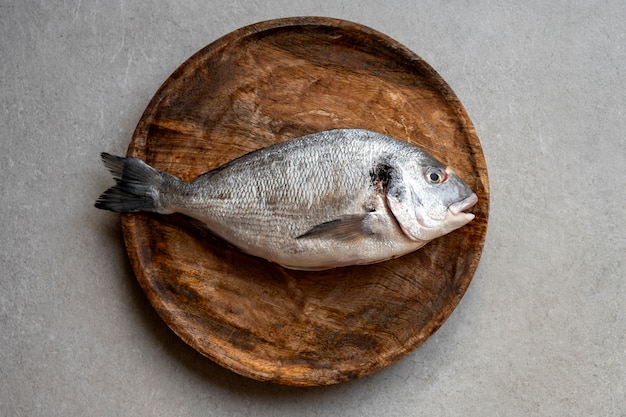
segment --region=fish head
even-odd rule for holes
[[[463,226],[473,220],[475,215],[466,211],[475,205],[478,200],[476,195],[453,170],[431,157],[418,162],[412,161],[399,167],[399,173],[390,178],[387,194],[387,201],[392,212],[405,235],[413,240],[428,241],[444,235]]]

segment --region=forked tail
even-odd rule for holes
[[[100,154],[104,164],[112,174],[117,184],[105,191],[94,204],[96,208],[122,213],[148,211],[166,214],[172,212],[163,207],[160,192],[165,181],[179,180],[173,176],[152,167],[141,160],[130,157],[119,157],[104,152]]]

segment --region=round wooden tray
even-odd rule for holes
[[[393,363],[416,348],[441,326],[462,298],[477,267],[485,239],[489,202],[487,171],[479,140],[465,110],[450,88],[428,64],[399,43],[367,27],[341,20],[308,17],[274,20],[248,26],[227,35],[196,53],[170,76],[154,96],[135,130],[127,155],[138,157],[158,168],[188,180],[252,150],[310,133],[333,128],[367,128],[415,143],[454,168],[479,197],[473,222],[409,255],[375,265],[348,267],[320,272],[292,271],[242,253],[215,239],[181,215],[124,214],[122,219],[126,247],[135,273],[147,297],[164,321],[187,343],[208,358],[237,373],[258,380],[300,386],[332,384],[364,376]]]

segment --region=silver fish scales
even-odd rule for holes
[[[139,159],[117,157],[103,153],[103,161],[116,178],[116,185],[105,192],[96,203],[96,207],[117,212],[151,211],[163,214],[182,213],[202,222],[211,232],[243,251],[292,269],[317,270],[356,264],[369,264],[401,256],[420,248],[431,240],[450,232],[466,224],[474,218],[473,214],[464,212],[477,202],[477,197],[453,171],[418,147],[382,134],[362,129],[338,129],[311,134],[249,153],[188,182],[151,167]]]

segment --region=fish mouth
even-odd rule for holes
[[[475,215],[472,213],[467,213],[464,211],[472,207],[478,202],[477,194],[473,193],[468,197],[449,206],[449,211],[453,217],[468,222],[474,219]]]

